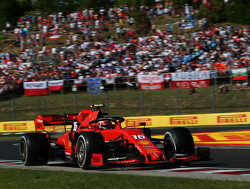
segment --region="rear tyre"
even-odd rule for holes
[[[193,156],[195,151],[194,143],[193,138],[189,130],[183,127],[177,127],[175,128],[170,129],[165,133],[164,140],[164,150],[167,160],[169,160],[174,157],[178,157]]]
[[[42,165],[47,164],[51,151],[51,147],[47,137],[46,138],[46,134],[42,133],[30,133],[23,136],[22,135],[19,145],[19,150],[21,159],[24,165],[28,166],[37,165]]]
[[[106,151],[106,145],[103,137],[100,133],[90,132],[85,132],[80,134],[77,140],[76,149],[76,161],[80,168],[85,169],[83,170],[89,169],[91,165],[91,160],[93,152],[94,153],[100,154],[104,154]]]

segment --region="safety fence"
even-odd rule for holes
[[[173,89],[166,84],[165,89],[159,90],[139,90],[136,81],[130,81],[130,84],[116,82],[116,86],[112,85],[103,85],[104,87],[100,94],[89,94],[87,91],[87,86],[78,87],[78,90],[73,92],[71,84],[66,85],[62,91],[56,92],[51,92],[46,96],[25,96],[14,93],[14,92],[4,96],[0,96],[0,121],[9,121],[32,120],[39,114],[53,114],[76,113],[84,109],[88,109],[91,104],[103,103],[107,106],[103,108],[103,111],[109,113],[110,116],[143,116],[166,115],[179,115],[186,114],[209,113],[243,112],[250,112],[250,89],[240,89],[236,87],[235,82],[228,77],[224,78],[214,78],[210,80],[210,86],[203,88],[195,88],[194,90],[177,88]],[[226,85],[226,90],[222,91],[220,89],[222,83]]]

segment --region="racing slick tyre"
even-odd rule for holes
[[[195,150],[193,138],[190,132],[187,128],[181,127],[175,127],[177,128],[172,128],[166,131],[164,138],[164,150],[167,160],[169,160],[174,157],[178,157],[193,156],[195,152]]]
[[[90,132],[84,132],[80,134],[77,140],[76,149],[76,161],[80,168],[85,169],[83,170],[89,169],[91,165],[91,160],[93,152],[94,153],[100,154],[104,154],[105,153],[107,148],[103,137],[100,133]]]
[[[51,147],[47,137],[46,138],[46,134],[42,133],[29,133],[22,136],[19,144],[19,148],[21,159],[24,165],[28,166],[37,165],[42,165],[47,164],[51,151]]]

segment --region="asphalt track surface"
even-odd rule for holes
[[[86,172],[91,172],[125,174],[143,175],[152,176],[176,177],[197,178],[208,179],[227,180],[250,181],[250,146],[232,145],[226,145],[220,146],[221,145],[212,146],[214,145],[205,146],[210,148],[210,152],[212,160],[210,161],[205,161],[193,162],[187,166],[181,167],[177,167],[172,164],[163,168],[161,167],[154,168],[150,167],[140,167],[116,168],[96,170],[92,170],[84,171],[79,168],[75,165],[58,162],[52,162],[45,166],[37,166],[27,167],[21,164],[20,159],[19,152],[19,148],[18,141],[12,140],[14,141],[0,141],[0,168],[12,168],[31,169],[54,170],[63,171]],[[227,131],[250,130],[250,126],[236,126],[232,127],[200,127],[188,128],[192,133],[209,132]],[[156,129],[152,129],[152,134],[163,134],[166,129],[164,128],[160,128]]]

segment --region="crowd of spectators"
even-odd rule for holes
[[[230,25],[224,27],[217,25],[209,29],[204,19],[194,21],[196,29],[183,30],[179,29],[174,33],[170,29],[163,30],[159,30],[156,25],[149,23],[141,23],[148,27],[152,28],[148,35],[144,35],[138,30],[133,30],[135,21],[133,17],[129,16],[128,11],[134,8],[125,6],[121,8],[115,7],[106,10],[102,8],[97,12],[92,9],[65,13],[55,13],[45,16],[40,15],[23,17],[19,19],[16,27],[14,28],[8,23],[6,23],[6,29],[2,31],[6,37],[14,36],[13,43],[9,44],[7,51],[0,46],[0,93],[21,86],[24,81],[39,81],[65,79],[85,79],[91,77],[108,77],[112,76],[121,77],[135,77],[139,74],[159,74],[172,72],[210,70],[215,70],[220,77],[228,74],[228,69],[245,68],[249,68],[249,58],[250,54],[249,37],[249,27],[234,27]],[[175,7],[170,3],[165,5],[165,9],[162,5],[151,7],[143,5],[139,9],[146,13],[148,18],[155,17],[162,14],[169,19],[173,16],[183,18],[184,22],[189,19],[185,13],[185,7]],[[52,46],[49,43],[50,37],[55,37],[64,38],[65,41]],[[20,48],[20,53],[12,51],[16,47]],[[105,34],[112,30],[115,35]],[[194,15],[194,11],[191,7],[190,12]],[[178,27],[179,23],[173,23]]]

